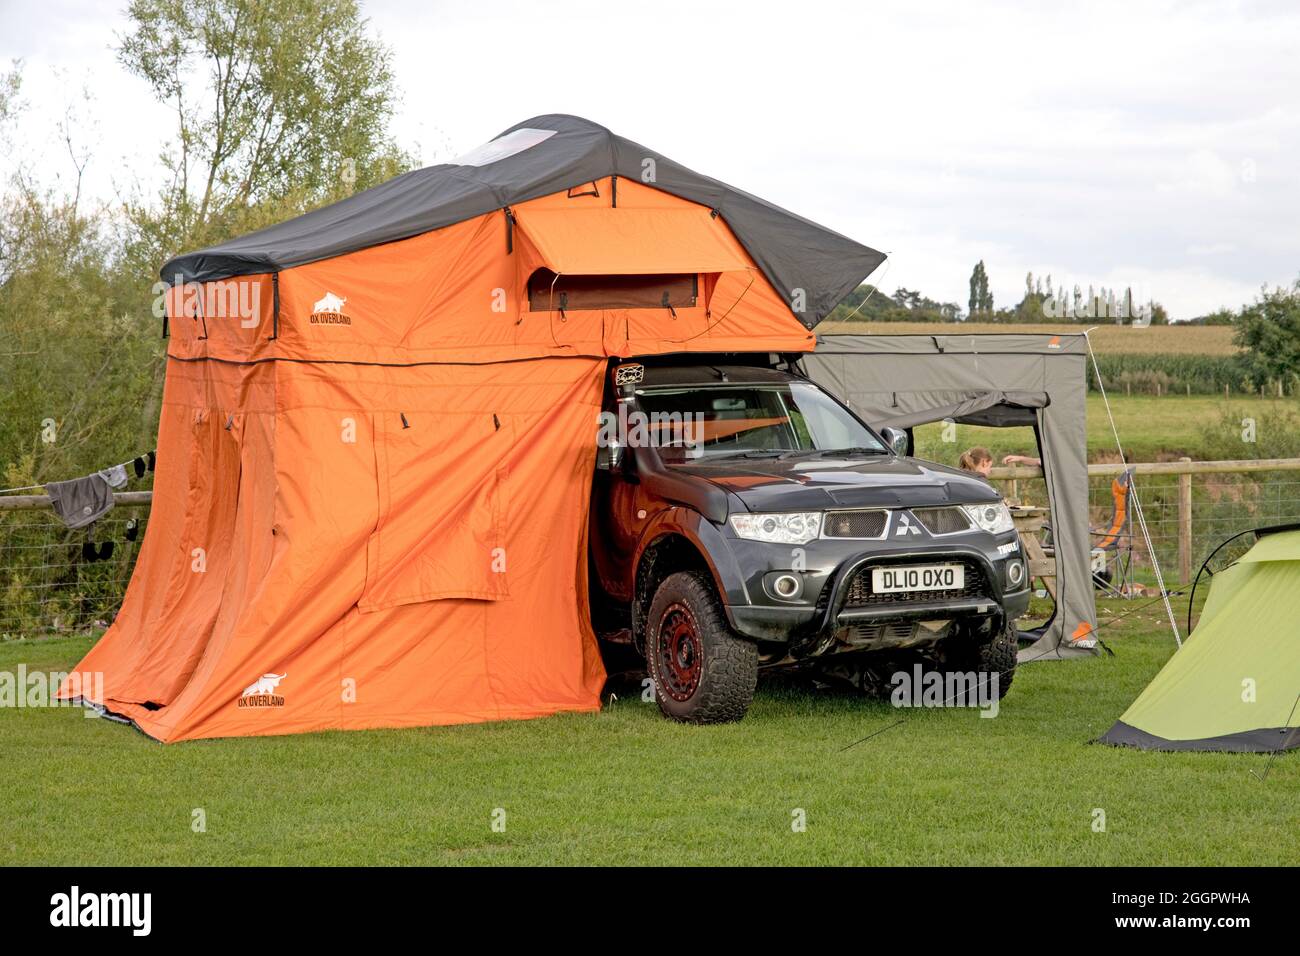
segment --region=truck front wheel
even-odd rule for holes
[[[992,675],[997,675],[997,695],[999,699],[1004,698],[1011,685],[1016,670],[1018,654],[1018,644],[1014,624],[1007,624],[1000,630],[987,635],[975,634],[959,634],[945,640],[944,671],[977,672],[981,683],[992,679]]]
[[[732,634],[710,579],[700,572],[679,572],[668,576],[659,586],[652,601],[646,623],[645,651],[648,673],[653,680],[660,709],[668,717],[687,723],[721,723],[742,720],[752,700],[757,680],[758,656],[756,644]]]

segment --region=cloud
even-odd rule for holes
[[[1300,150],[1300,59],[1294,56],[1300,9],[1284,3],[1189,4],[1112,2],[1054,7],[1031,3],[780,3],[758,0],[742,7],[664,0],[653,8],[571,0],[561,3],[390,0],[366,4],[365,12],[394,52],[394,71],[405,94],[395,132],[427,162],[445,161],[533,114],[558,111],[582,114],[685,163],[893,254],[885,288],[900,284],[964,306],[972,264],[985,260],[999,304],[1018,301],[1026,272],[1068,274],[1080,282],[1149,288],[1178,318],[1250,298],[1261,283],[1289,283],[1300,270],[1300,184],[1292,159]],[[57,66],[75,83],[90,77],[103,113],[90,188],[109,195],[124,182],[160,176],[155,157],[169,130],[166,112],[152,109],[147,88],[121,71],[111,53],[112,34],[125,28],[119,12],[95,3],[53,0],[61,31],[47,30],[49,3],[36,15],[15,4],[0,14],[0,57],[27,56],[31,110],[21,153],[50,154],[49,120],[71,96],[66,84],[49,78]]]

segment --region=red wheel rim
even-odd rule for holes
[[[681,603],[674,603],[667,608],[660,620],[656,645],[659,690],[680,703],[689,700],[697,690],[702,675],[703,649],[695,619],[689,608]]]

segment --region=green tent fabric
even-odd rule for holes
[[[1263,535],[1248,553],[1232,565],[1213,576],[1210,594],[1194,632],[1100,742],[1150,749],[1270,752],[1300,747],[1300,602],[1300,529]]]

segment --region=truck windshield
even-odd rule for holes
[[[673,424],[673,434],[685,435],[685,441],[660,441],[661,453],[667,462],[688,458],[842,451],[860,454],[878,454],[887,452],[880,440],[827,394],[809,383],[795,381],[784,383],[699,385],[645,388],[637,391],[640,407],[650,419],[650,429],[665,436],[671,423],[684,423],[680,430]]]

